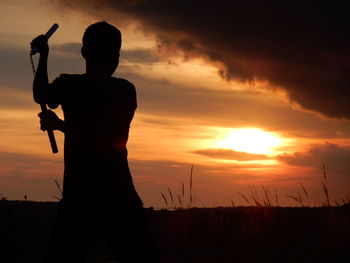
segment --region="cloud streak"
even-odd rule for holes
[[[136,49],[129,49],[125,50],[125,49],[121,50],[121,59],[122,61],[145,64],[150,64],[161,61],[159,57],[154,50],[142,48],[138,48]],[[73,55],[82,59],[81,51],[82,43],[75,42],[71,42],[69,43],[61,44],[57,44],[52,46],[52,50],[53,50],[60,53]]]
[[[201,150],[198,150],[193,152],[193,153],[202,155],[207,156],[213,158],[226,160],[247,161],[265,160],[269,158],[268,157],[264,155],[260,154],[253,154],[244,152],[240,152],[226,149],[205,149]]]

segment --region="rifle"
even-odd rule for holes
[[[57,145],[53,131],[54,130],[47,130],[47,132],[51,147],[53,153],[58,153],[58,150]],[[48,40],[52,35],[56,30],[57,30],[59,26],[55,23],[47,32],[45,35],[47,38]],[[36,54],[37,52],[37,50],[34,46],[31,50],[30,54],[30,58],[34,76],[35,76],[35,69],[33,60],[32,56]],[[45,103],[41,103],[40,105],[42,113],[43,112],[47,111],[47,107]]]

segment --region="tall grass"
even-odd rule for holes
[[[329,195],[327,180],[326,169],[325,163],[323,163],[323,180],[322,185],[324,193],[326,198],[325,200],[322,204],[325,206],[330,207],[331,205]]]
[[[58,179],[54,179],[54,182],[59,192],[59,196],[57,196],[53,195],[52,197],[57,200],[60,201],[63,197],[63,191],[58,181]]]
[[[330,195],[329,187],[327,177],[326,165],[324,161],[322,164],[322,169],[323,177],[321,183],[322,189],[324,196],[324,201],[320,202],[317,197],[317,199],[315,202],[315,206],[319,206],[320,203],[321,205],[322,206],[327,207],[331,207],[332,205]],[[297,202],[300,206],[305,207],[303,206],[311,207],[311,201],[309,193],[306,188],[301,182],[300,184],[301,190],[302,190],[300,195],[299,190],[296,195],[287,195],[289,198]],[[339,201],[335,200],[333,201],[336,206],[345,205],[350,203],[349,200],[350,202],[349,196],[344,197],[346,198],[342,197]]]
[[[193,173],[194,167],[195,166],[191,165],[189,180],[189,190],[188,199],[186,203],[185,194],[185,183],[183,182],[181,183],[181,187],[180,191],[176,194],[177,199],[177,203],[176,205],[176,200],[174,198],[173,191],[169,188],[171,187],[167,187],[168,197],[162,192],[161,191],[161,195],[164,201],[165,205],[167,209],[179,209],[187,207],[187,208],[191,208],[195,206],[195,197],[193,193]],[[171,207],[169,202],[168,202],[168,198],[172,201],[171,202]]]
[[[192,182],[193,178],[193,165],[191,165],[190,178],[190,190],[189,188],[190,192],[189,190],[190,195],[189,206],[192,207],[193,198],[192,195],[192,184],[193,180]]]
[[[317,206],[331,207],[332,205],[327,177],[326,165],[323,161],[322,168],[322,179],[321,184],[324,197],[324,201],[319,201],[319,196],[313,200],[312,200],[310,192],[306,186],[302,183],[299,183],[299,188],[297,189],[295,194],[288,194],[286,197],[296,202],[301,207],[319,207]],[[256,185],[249,185],[249,194],[245,194],[241,192],[237,192],[248,206],[265,207],[280,207],[280,200],[276,187],[273,192],[268,185],[262,185],[259,194]],[[195,207],[195,197],[193,194],[193,165],[191,165],[189,177],[189,193],[186,202],[185,189],[185,183],[182,181],[180,190],[176,195],[177,203],[169,186],[167,187],[168,197],[161,191],[161,195],[164,201],[166,208],[175,209],[190,208]],[[350,204],[350,196],[340,198],[340,200],[334,200],[333,203],[337,206]],[[229,200],[232,207],[236,206],[234,201],[232,198]],[[171,200],[171,203],[168,201]]]

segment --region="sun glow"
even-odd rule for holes
[[[260,129],[254,128],[245,128],[243,129],[238,129],[228,133],[224,137],[219,143],[219,148],[224,148],[231,149],[235,151],[245,152],[255,154],[261,154],[270,155],[274,153],[274,148],[280,146],[282,142],[281,138],[277,135],[273,133],[264,131]]]

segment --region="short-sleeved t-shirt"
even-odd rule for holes
[[[139,199],[134,188],[127,161],[127,145],[130,124],[137,106],[135,86],[127,80],[112,77],[105,80],[96,80],[85,74],[77,75],[62,74],[49,85],[47,103],[51,109],[61,105],[64,114],[65,126],[65,138],[64,161],[65,165],[64,184],[64,199],[86,199],[86,195],[97,195],[101,198],[131,199]]]

